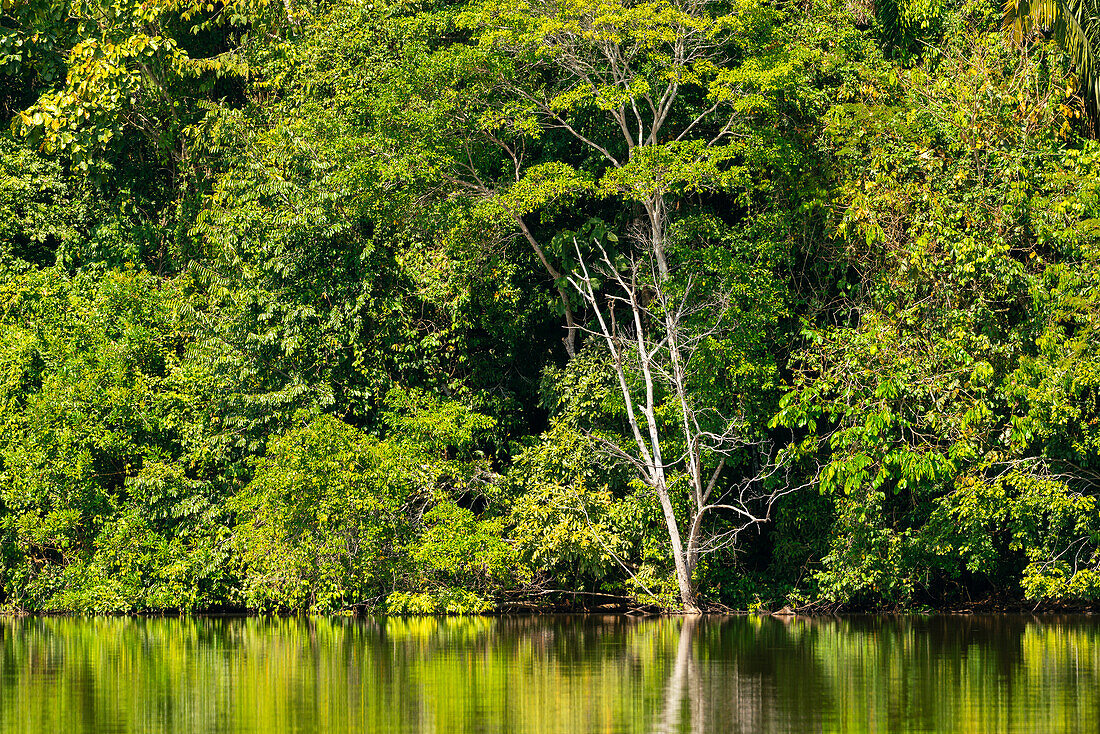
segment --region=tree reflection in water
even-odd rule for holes
[[[810,706],[786,706],[785,699],[793,694],[800,699],[807,692],[806,685],[818,677],[810,660],[803,660],[793,671],[783,662],[797,647],[797,635],[790,636],[791,619],[706,618],[687,616],[681,620],[673,667],[669,676],[663,708],[653,730],[654,734],[700,734],[704,732],[821,731],[820,713],[826,701],[820,699]],[[739,633],[746,624],[756,627],[758,633],[747,640]],[[755,644],[761,637],[768,638],[765,647]],[[777,651],[781,653],[776,660],[768,653]],[[706,659],[701,665],[699,655]]]
[[[646,734],[794,732],[1100,732],[1100,625],[1094,618],[968,617],[856,617],[840,619],[800,619],[691,617],[638,620],[622,617],[554,617],[499,618],[281,619],[0,619],[0,732],[251,734],[427,733],[482,734]]]

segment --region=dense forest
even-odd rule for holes
[[[0,608],[12,612],[268,611],[450,613],[576,608],[860,610],[1089,605],[1100,599],[1100,152],[1096,139],[1095,11],[1086,3],[956,0],[4,0],[0,20],[0,424]]]

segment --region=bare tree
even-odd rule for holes
[[[688,387],[693,354],[711,335],[724,328],[725,296],[696,293],[691,286],[674,298],[670,289],[669,234],[677,192],[728,189],[734,167],[747,95],[761,95],[759,55],[748,70],[738,69],[744,24],[738,9],[712,0],[587,0],[484,0],[469,7],[462,20],[477,39],[476,51],[465,47],[442,66],[449,81],[454,67],[465,69],[460,99],[453,85],[440,92],[452,102],[457,128],[446,132],[452,154],[440,174],[454,192],[471,197],[530,245],[558,292],[567,322],[566,348],[572,357],[578,332],[586,330],[607,344],[627,409],[630,441],[607,449],[629,465],[660,498],[684,610],[698,609],[693,575],[702,553],[731,545],[745,529],[766,521],[781,490],[772,490],[769,445],[754,439],[738,419],[721,415],[715,406],[696,406]],[[616,202],[631,226],[635,257],[625,269],[616,268],[606,252],[590,265],[578,246],[579,267],[573,268],[539,236],[542,216],[585,195]],[[678,427],[671,431],[657,419],[666,400],[679,411]],[[691,510],[678,518],[672,495],[686,482]],[[740,482],[746,455],[755,457],[762,469]],[[572,302],[578,297],[596,324],[585,328]],[[604,294],[596,281],[602,277],[615,286]],[[731,522],[710,522],[723,512]]]
[[[796,490],[781,476],[781,464],[771,460],[771,446],[766,440],[750,438],[748,428],[736,414],[724,415],[717,406],[699,406],[689,389],[694,354],[702,344],[731,327],[726,318],[729,307],[728,293],[700,294],[689,275],[674,298],[669,278],[656,264],[661,255],[654,247],[645,248],[624,267],[618,267],[603,246],[591,265],[575,242],[579,267],[567,279],[593,312],[594,327],[586,330],[605,344],[624,403],[629,437],[624,444],[601,438],[610,455],[631,468],[659,499],[674,561],[677,582],[684,612],[699,612],[694,573],[702,554],[734,545],[743,531],[768,521],[777,499]],[[673,498],[674,485],[686,484],[689,511],[678,517]],[[729,479],[731,464],[747,461],[754,467],[737,480]],[[670,403],[676,416],[675,428],[660,420]],[[718,512],[725,518],[723,523],[710,522]],[[612,287],[601,290],[599,281]]]

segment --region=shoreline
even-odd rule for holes
[[[55,611],[46,612],[0,611],[0,619],[96,618],[167,619],[171,618],[234,619],[259,618],[283,619],[302,618],[353,619],[468,618],[607,617],[638,619],[677,618],[725,618],[748,617],[774,618],[779,620],[842,619],[876,617],[883,618],[970,617],[1085,617],[1100,616],[1100,605],[1081,605],[1052,609],[1028,609],[1024,607],[992,609],[970,609],[948,608],[912,610],[861,609],[820,611],[798,610],[776,611],[716,610],[693,613],[670,611],[643,613],[627,610],[567,610],[563,609],[498,611],[469,614],[406,614],[379,612],[267,612],[256,610],[207,610],[184,612],[175,610],[131,612],[101,612]]]

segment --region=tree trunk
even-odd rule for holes
[[[681,600],[682,610],[687,613],[694,614],[700,611],[696,604],[694,583],[692,578],[693,570],[683,549],[678,523],[666,487],[662,485],[657,488],[668,532],[675,565],[676,576]]]
[[[658,194],[652,197],[644,204],[649,222],[649,235],[650,243],[658,268],[659,279],[663,283],[669,277],[669,271],[664,249],[664,238],[668,215],[666,202],[662,195]]]

